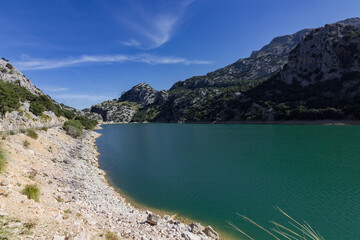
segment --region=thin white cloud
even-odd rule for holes
[[[44,87],[40,88],[42,89],[46,92],[52,92],[54,93],[59,92],[63,92],[68,90],[67,88],[61,87],[47,86],[49,87]]]
[[[176,28],[180,23],[188,6],[196,0],[179,0],[177,1],[168,1],[166,7],[162,6],[162,9],[151,12],[138,3],[133,5],[130,12],[118,14],[118,18],[122,23],[138,35],[138,40],[131,39],[128,41],[122,43],[127,46],[133,46],[144,49],[153,49],[161,46],[170,40],[173,35]],[[133,43],[128,45],[124,43]]]
[[[147,54],[133,55],[125,55],[119,54],[117,55],[85,55],[78,57],[72,57],[72,58],[53,60],[55,59],[35,59],[27,58],[23,60],[19,61],[15,61],[14,63],[19,69],[24,70],[32,70],[51,69],[68,67],[75,66],[82,64],[97,63],[114,63],[135,62],[151,64],[183,64],[187,65],[194,64],[210,64],[210,61],[200,60],[189,60],[184,58],[170,57],[166,57]]]
[[[128,46],[140,47],[141,45],[142,44],[138,41],[133,39],[129,39],[131,40],[121,42],[123,45]]]

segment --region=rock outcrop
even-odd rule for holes
[[[149,85],[144,83],[140,83],[128,91],[122,93],[121,97],[119,98],[119,102],[124,102],[124,101],[140,103],[143,106],[145,106],[153,104],[160,104],[164,103],[167,99],[168,95],[167,91],[158,91],[154,89]]]
[[[44,93],[40,90],[27,78],[10,63],[4,59],[0,59],[0,79],[13,84],[24,87],[30,92],[33,94],[38,95],[43,95]]]

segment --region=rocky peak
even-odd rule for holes
[[[240,59],[236,62],[218,70],[209,73],[204,76],[198,76],[182,81],[175,83],[172,89],[180,87],[187,88],[218,87],[223,87],[235,85],[240,85],[244,82],[250,80],[259,80],[270,76],[280,70],[287,61],[288,56],[290,52],[302,39],[305,35],[311,31],[310,29],[305,29],[293,34],[274,38],[269,44],[264,46],[261,50],[254,51],[249,58]]]
[[[284,68],[281,74],[281,79],[289,84],[296,82],[298,82],[303,86],[334,79],[342,79],[346,75],[359,75],[360,69],[360,29],[354,25],[347,25],[341,22],[322,27],[314,30],[307,35],[304,39],[290,54],[288,63]]]
[[[0,79],[4,80],[4,81],[24,87],[29,91],[34,94],[37,95],[43,95],[44,93],[40,90],[27,78],[10,63],[6,60],[2,59],[0,59]]]
[[[168,95],[167,91],[158,91],[154,89],[149,85],[144,83],[140,83],[132,88],[128,91],[122,93],[121,97],[119,98],[119,102],[121,102],[126,101],[139,103],[144,106],[164,101],[166,101]]]

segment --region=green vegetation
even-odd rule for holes
[[[31,128],[29,129],[27,129],[27,136],[28,136],[36,140],[38,138],[38,134],[36,133],[35,129]]]
[[[0,146],[0,173],[4,172],[7,162],[5,150],[3,149],[1,145]]]
[[[10,135],[15,135],[15,132],[14,131],[10,131]]]
[[[37,101],[33,102],[30,105],[30,111],[37,116],[41,116],[41,115],[46,109],[45,105],[44,107],[40,102],[35,102]]]
[[[134,122],[146,122],[154,121],[160,112],[160,107],[158,106],[150,106],[152,107],[147,107],[141,108],[135,113],[131,121]]]
[[[45,126],[41,128],[41,130],[47,132],[48,128],[49,127],[45,127]]]
[[[40,198],[40,191],[39,187],[35,184],[31,184],[33,185],[26,185],[22,192],[22,193],[28,197],[28,199],[32,199],[36,201],[37,202],[39,202]]]
[[[94,128],[98,123],[96,120],[92,120],[84,116],[76,116],[74,119],[78,121],[82,124],[85,129],[93,130]]]
[[[82,135],[84,126],[83,126],[79,120],[69,120],[64,123],[64,128],[67,134],[75,138],[80,137]]]
[[[7,68],[12,69],[13,69],[13,66],[9,63],[7,63],[6,66]]]
[[[75,115],[74,111],[67,109],[65,105],[60,105],[55,102],[47,96],[45,95],[38,96],[33,94],[23,87],[13,84],[4,81],[0,79],[0,113],[3,114],[10,111],[17,110],[20,106],[20,102],[29,101],[30,103],[30,111],[34,114],[41,117],[44,111],[53,111],[58,117],[63,116],[69,119],[74,119]]]
[[[107,232],[105,235],[105,239],[108,240],[120,240],[120,239],[116,234],[111,232]]]

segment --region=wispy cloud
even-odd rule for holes
[[[194,0],[175,0],[171,1],[168,1],[159,9],[153,12],[146,9],[143,5],[138,3],[131,6],[131,11],[127,13],[123,13],[118,16],[121,22],[137,34],[139,39],[134,40],[133,38],[128,41],[122,42],[125,46],[133,46],[145,49],[153,49],[161,46],[170,40],[173,35],[176,28],[181,22],[186,9]]]
[[[15,61],[14,63],[19,69],[24,70],[30,70],[51,69],[68,67],[75,66],[82,64],[97,63],[113,63],[136,62],[150,64],[183,64],[187,65],[194,64],[210,64],[210,61],[200,60],[189,60],[184,58],[170,57],[159,56],[147,54],[131,55],[125,55],[119,54],[117,55],[85,55],[78,57],[73,57],[65,59],[35,59],[27,58],[23,60],[19,61]]]
[[[40,88],[46,92],[53,92],[51,93],[62,92],[66,91],[69,89],[62,87],[48,86],[46,87],[45,87]]]
[[[123,45],[128,46],[132,46],[137,47],[141,46],[141,43],[138,41],[133,39],[129,39],[131,40],[121,42]]]

